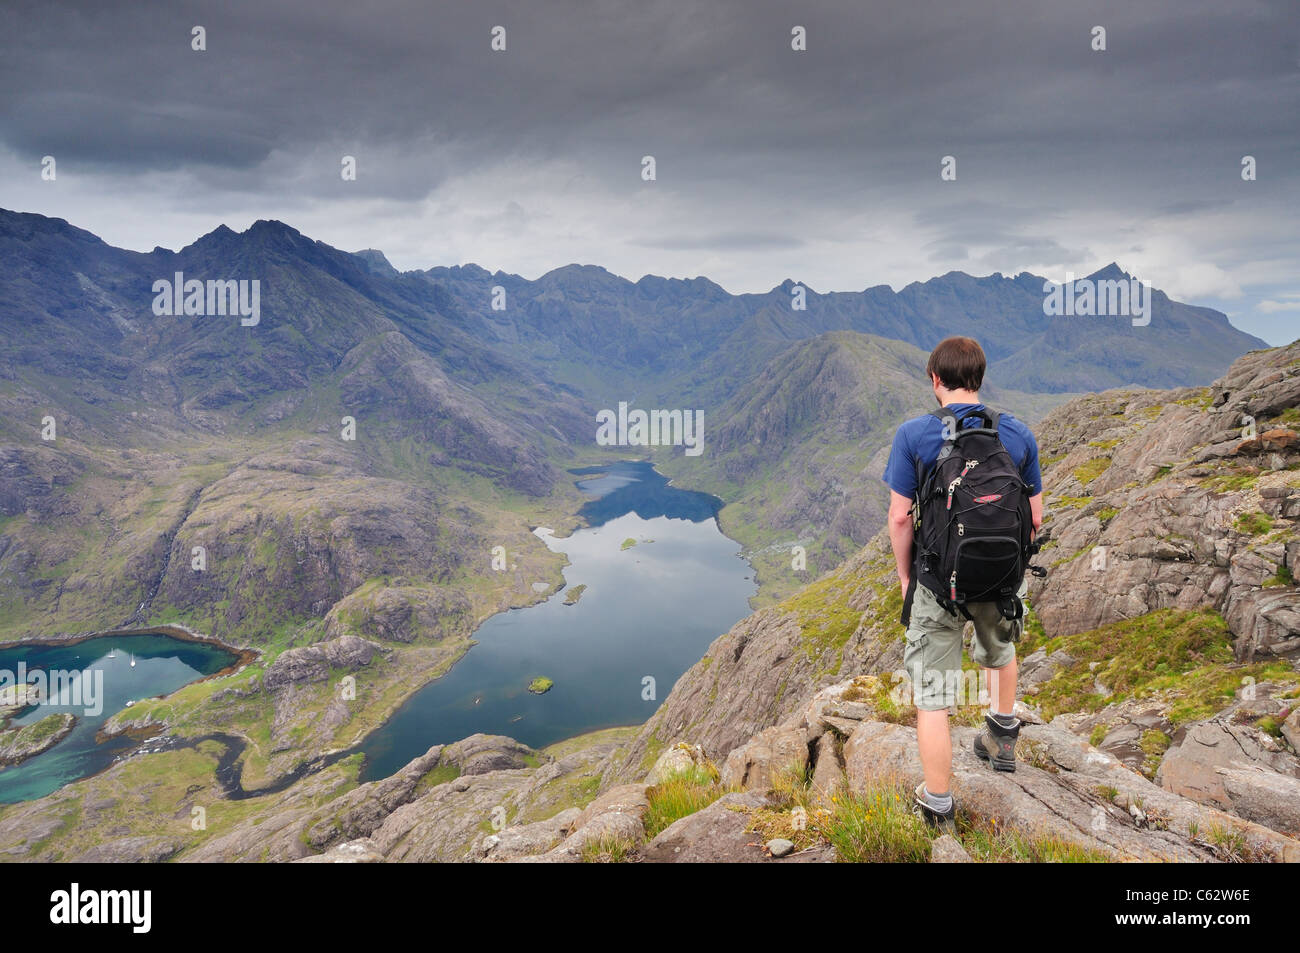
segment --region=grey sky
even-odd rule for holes
[[[1293,0],[1184,0],[913,0],[816,2],[623,0],[210,2],[8,2],[0,10],[0,206],[58,216],[127,248],[181,247],[221,223],[240,230],[259,218],[277,218],[340,248],[380,247],[399,269],[472,262],[533,277],[568,262],[600,264],[619,274],[707,275],[732,291],[765,291],[790,276],[820,291],[903,284],[952,270],[1083,274],[1113,260],[1177,297],[1225,310],[1237,325],[1279,344],[1300,336],[1300,4]],[[357,157],[358,181],[340,179],[342,155]],[[807,27],[808,52],[790,50],[793,26]],[[507,28],[507,52],[488,48],[495,24]],[[957,157],[957,181],[939,180],[944,155]],[[1240,179],[1243,155],[1256,156],[1258,181]],[[207,51],[189,49],[195,24],[207,28]],[[40,180],[40,159],[57,159],[57,181]],[[656,157],[657,181],[641,181],[643,155]],[[1094,24],[1106,27],[1107,51],[1090,49]]]

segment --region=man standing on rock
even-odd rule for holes
[[[1020,723],[1014,714],[1017,670],[1015,644],[1021,636],[1025,570],[1042,520],[1042,488],[1036,439],[1022,422],[984,407],[979,396],[987,362],[980,344],[969,337],[949,337],[936,345],[925,368],[941,410],[903,422],[895,436],[882,479],[890,487],[889,534],[904,598],[903,623],[907,626],[904,665],[911,679],[924,781],[916,791],[916,811],[930,824],[952,830],[956,811],[950,791],[952,756],[948,711],[961,702],[963,630],[968,619],[975,626],[970,656],[987,680],[991,706],[973,746],[976,754],[998,770],[1013,771]]]

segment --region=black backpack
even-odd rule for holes
[[[1041,576],[1046,571],[1028,563],[1039,547],[1033,540],[1030,490],[998,434],[1000,415],[992,410],[969,409],[961,413],[945,408],[931,413],[945,424],[945,440],[936,462],[927,469],[918,464],[917,490],[912,509],[914,532],[912,585],[925,585],[949,612],[971,618],[967,603],[996,602],[1003,617],[1011,621],[1023,617],[1023,605],[1017,594],[1027,569]],[[971,417],[980,417],[982,426],[961,427]],[[904,611],[904,625],[910,615],[911,594],[909,590]]]

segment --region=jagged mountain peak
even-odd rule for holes
[[[242,234],[286,234],[294,236],[301,236],[301,232],[285,223],[279,220],[269,219],[258,219]]]
[[[1086,277],[1089,280],[1097,281],[1104,280],[1128,280],[1131,276],[1128,272],[1124,271],[1116,262],[1112,262]]]
[[[792,278],[787,277],[771,289],[767,294],[771,295],[776,293],[789,294],[796,287],[803,287],[808,294],[816,294],[815,290],[810,287],[806,282],[802,282]]]
[[[365,249],[351,253],[352,256],[361,262],[371,274],[392,278],[397,277],[400,273],[388,260],[382,251],[375,249]]]

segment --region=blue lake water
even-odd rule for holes
[[[568,556],[564,589],[540,604],[495,615],[482,624],[473,636],[478,643],[446,674],[415,693],[387,723],[363,742],[366,780],[388,776],[434,745],[452,742],[477,732],[507,735],[536,748],[598,728],[640,723],[651,715],[679,677],[703,655],[711,642],[750,612],[748,600],[756,592],[751,566],[740,557],[740,544],[722,535],[715,518],[721,502],[709,495],[674,488],[647,463],[622,463],[573,471],[580,487],[594,497],[579,512],[590,525],[561,540],[538,531],[549,547]],[[530,681],[540,675],[552,679],[555,686],[540,696],[527,691]],[[579,584],[587,587],[576,605],[564,604],[565,592]],[[645,677],[654,678],[654,697],[645,689]],[[629,537],[638,544],[623,550]]]
[[[21,662],[29,675],[34,671],[80,673],[83,684],[102,684],[102,694],[93,698],[98,713],[87,710],[88,695],[75,700],[78,704],[37,704],[11,718],[10,727],[35,722],[53,713],[70,712],[79,719],[74,730],[54,747],[20,764],[0,768],[0,803],[14,803],[42,797],[68,783],[101,771],[116,758],[138,747],[139,742],[122,735],[98,744],[94,736],[106,720],[132,702],[169,693],[197,679],[221,670],[236,660],[236,654],[211,645],[181,640],[160,633],[100,637],[72,644],[0,648],[0,669],[16,680]]]

